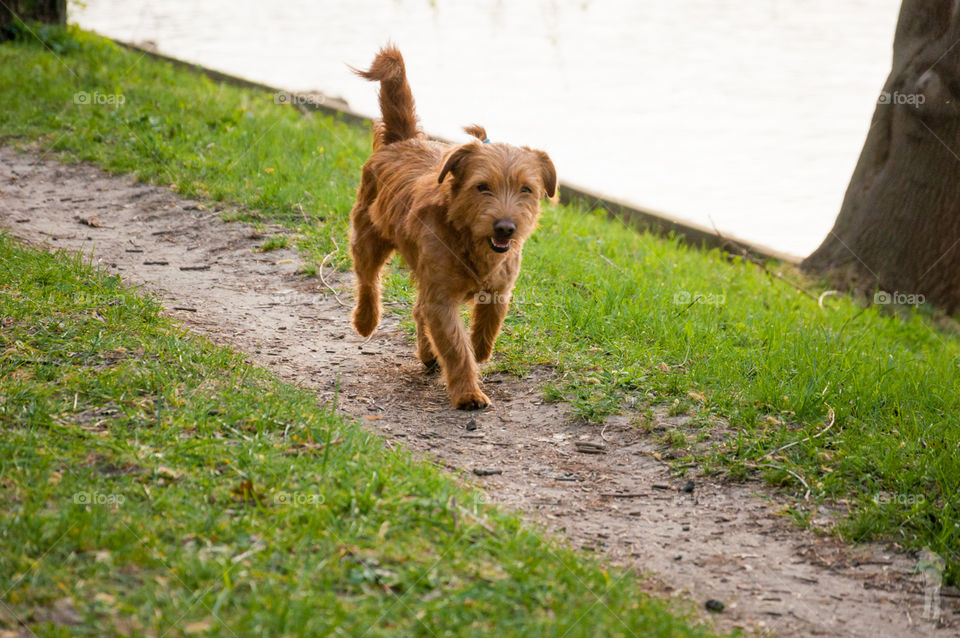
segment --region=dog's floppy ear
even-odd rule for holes
[[[557,185],[557,175],[555,167],[550,157],[545,151],[535,150],[534,151],[541,165],[541,177],[547,197],[551,199],[555,197]]]
[[[447,158],[440,172],[438,179],[438,183],[443,183],[444,179],[448,173],[452,173],[456,176],[465,163],[467,159],[472,153],[477,143],[471,143],[456,148]]]

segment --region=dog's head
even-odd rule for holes
[[[554,197],[557,183],[556,170],[549,156],[542,151],[499,143],[472,142],[455,148],[447,154],[438,178],[440,184],[452,176],[447,214],[449,222],[459,229],[469,231],[476,250],[486,250],[502,254],[514,249],[521,250],[523,242],[534,232],[539,215],[541,199]],[[479,126],[467,131],[476,136],[485,135]]]

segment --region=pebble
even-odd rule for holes
[[[723,611],[725,606],[720,600],[710,599],[705,602],[705,606],[708,611],[715,613],[719,613]]]

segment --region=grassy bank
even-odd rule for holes
[[[328,635],[373,636],[701,635],[644,596],[632,575],[604,571],[591,560],[549,544],[512,518],[484,505],[482,495],[463,489],[433,467],[383,446],[378,437],[316,405],[313,395],[280,383],[232,352],[191,337],[158,315],[159,305],[124,288],[118,278],[99,273],[79,259],[24,249],[0,234],[0,494],[0,631],[27,627],[38,635]]]
[[[948,559],[950,580],[956,580],[960,563],[960,425],[955,417],[960,411],[960,343],[921,312],[909,311],[900,317],[835,296],[819,307],[815,282],[808,282],[813,299],[750,264],[622,228],[599,211],[547,206],[541,228],[528,245],[514,309],[498,346],[494,366],[520,373],[533,364],[548,364],[558,372],[546,395],[571,401],[578,415],[595,421],[627,404],[667,409],[690,417],[687,428],[665,433],[677,455],[739,474],[758,472],[816,501],[838,498],[850,511],[839,530],[846,538],[890,537],[914,547],[928,545]],[[46,48],[31,37],[0,47],[0,94],[8,108],[0,113],[0,133],[7,142],[57,153],[67,160],[89,160],[114,171],[137,173],[143,179],[174,184],[179,191],[241,206],[239,214],[288,225],[308,259],[345,265],[347,215],[369,145],[369,131],[276,104],[270,94],[220,85],[78,32],[50,31]],[[410,300],[410,284],[396,266],[388,294],[404,303]],[[708,438],[718,417],[730,425],[722,440]],[[802,521],[813,509],[800,501],[795,515]],[[713,443],[711,451],[694,453],[696,443]]]

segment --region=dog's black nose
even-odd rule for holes
[[[501,237],[511,237],[516,230],[516,225],[511,219],[499,219],[494,224],[494,230],[497,235]]]

